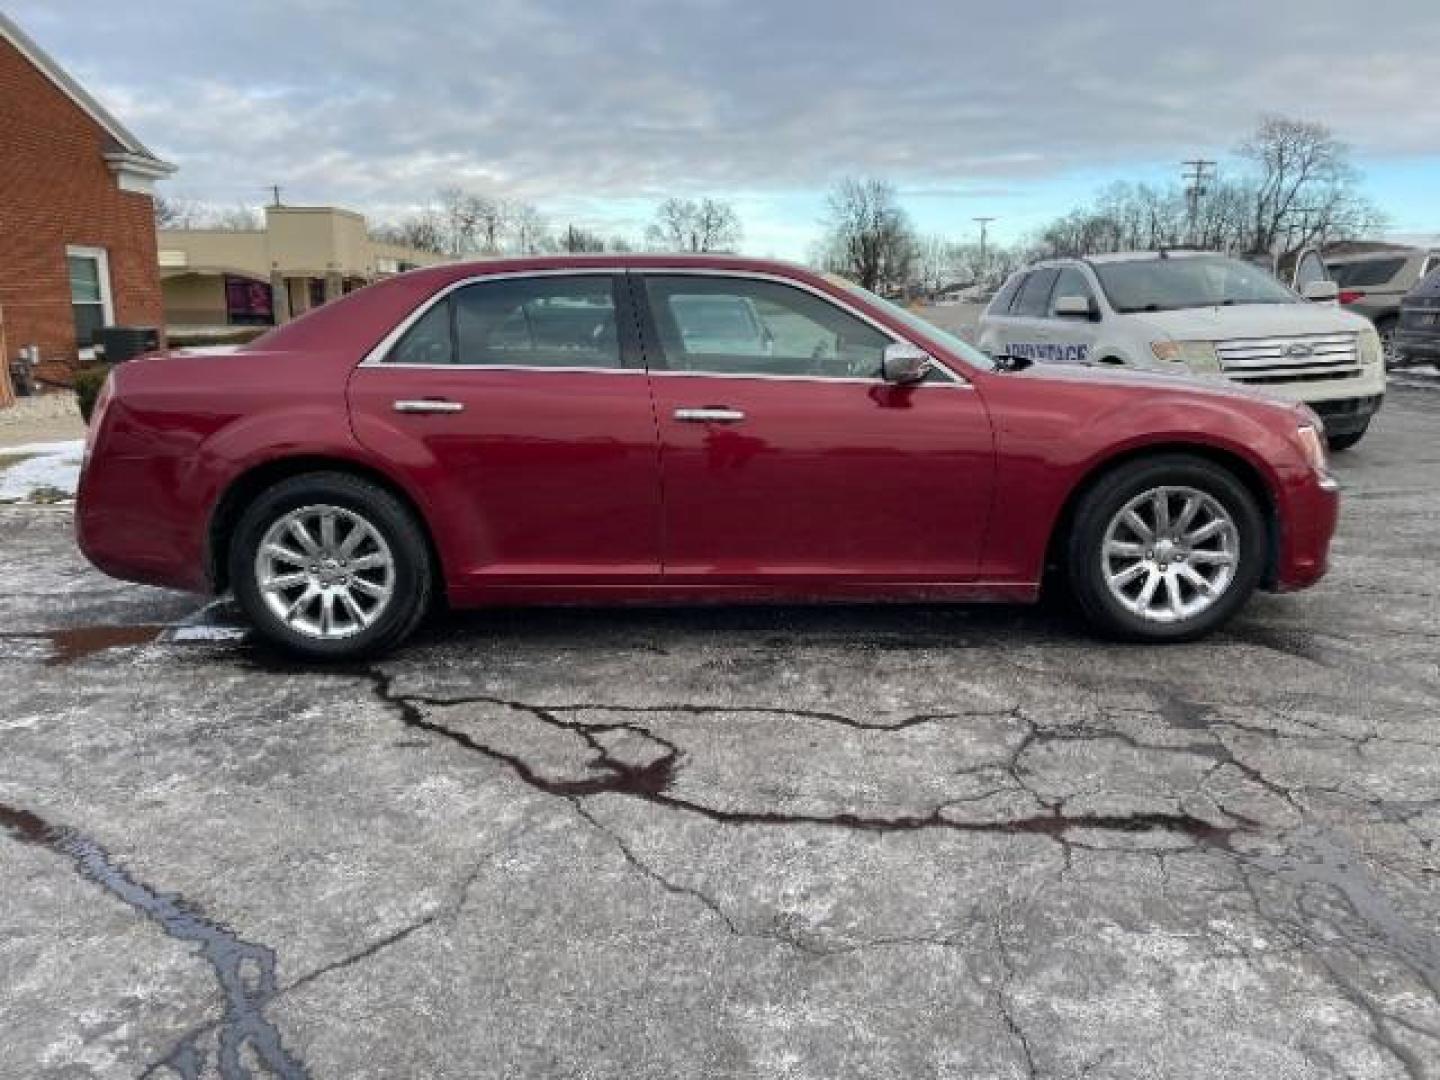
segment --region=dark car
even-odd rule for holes
[[[1049,566],[1063,566],[1083,610],[1106,632],[1149,640],[1187,640],[1219,627],[1256,588],[1301,589],[1323,576],[1339,505],[1315,413],[1247,389],[1161,375],[1001,365],[939,329],[851,284],[794,266],[731,257],[573,256],[441,266],[400,275],[326,305],[227,356],[164,354],[117,366],[96,405],[76,517],[81,549],[113,576],[198,591],[231,590],[261,633],[294,652],[331,659],[375,652],[402,641],[440,596],[454,607],[524,603],[864,599],[1034,601]],[[716,304],[758,319],[767,348],[712,332]]]
[[[1440,268],[1439,266],[1405,296],[1401,305],[1399,321],[1395,336],[1397,364],[1434,363],[1440,364]]]

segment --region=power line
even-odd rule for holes
[[[1199,212],[1200,201],[1209,193],[1206,182],[1214,177],[1214,171],[1219,162],[1206,159],[1194,159],[1181,162],[1185,169],[1185,177],[1187,184],[1185,191],[1187,199],[1190,240],[1194,244]]]
[[[972,219],[980,225],[979,260],[982,275],[984,274],[987,266],[986,250],[988,225],[999,219],[993,217],[976,217]]]

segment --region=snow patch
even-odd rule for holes
[[[0,503],[31,499],[38,492],[55,491],[73,499],[77,488],[85,444],[83,440],[68,440],[0,448],[0,459],[26,454],[25,459],[8,466],[0,465]]]

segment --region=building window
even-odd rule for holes
[[[229,325],[258,326],[274,325],[272,289],[269,284],[233,275],[224,275],[227,321]]]
[[[87,348],[93,345],[95,330],[114,323],[114,316],[107,255],[105,249],[71,246],[66,248],[66,253],[73,315],[78,348]]]

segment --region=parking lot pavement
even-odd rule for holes
[[[155,643],[158,631],[195,610],[195,600],[109,581],[84,566],[56,509],[1,510],[0,649],[0,1076],[616,1077],[1419,1078],[1440,1075],[1440,591],[1433,564],[1440,499],[1440,393],[1394,393],[1372,437],[1337,466],[1349,492],[1333,575],[1310,594],[1258,598],[1230,631],[1204,644],[1160,649],[1099,645],[1052,611],[939,607],[508,612],[446,618],[404,653],[364,669],[303,670],[241,642]]]

